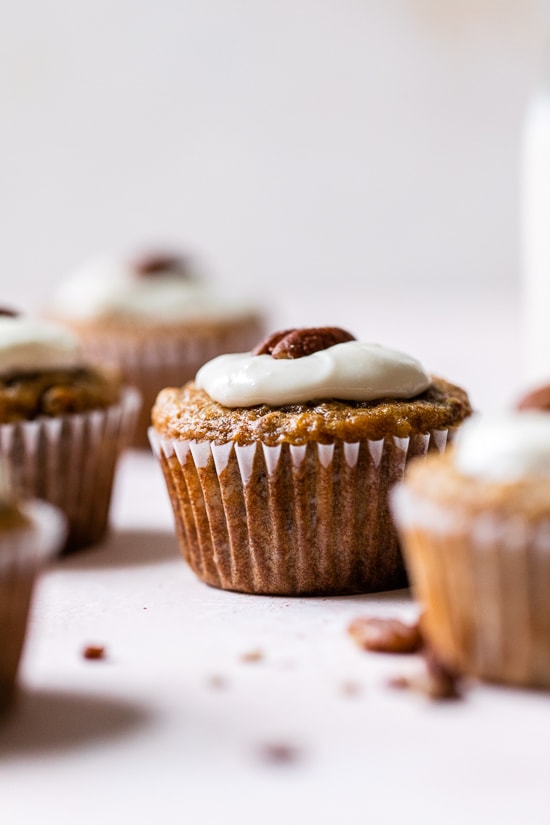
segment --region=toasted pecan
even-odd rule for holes
[[[354,336],[342,328],[336,327],[313,327],[309,328],[294,328],[274,333],[254,348],[253,354],[257,355],[268,354],[277,359],[293,359],[300,358],[333,346],[337,344],[355,340]]]
[[[134,271],[137,276],[148,278],[163,274],[174,274],[186,278],[191,278],[191,272],[190,261],[187,256],[166,252],[151,252],[138,257],[134,262]]]
[[[419,623],[409,624],[394,618],[370,617],[361,617],[352,621],[348,628],[348,633],[361,648],[371,651],[390,653],[415,653],[422,647],[423,642]]]

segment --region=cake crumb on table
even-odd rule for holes
[[[228,687],[228,683],[227,679],[223,676],[219,674],[213,674],[208,677],[207,681],[208,687],[218,690],[226,689]]]
[[[264,658],[264,654],[262,650],[258,649],[253,649],[245,652],[240,655],[240,661],[244,663],[256,663],[262,661]]]
[[[289,764],[297,761],[300,756],[300,751],[293,745],[281,742],[273,742],[260,745],[258,753],[263,762],[274,764]]]
[[[362,686],[359,682],[352,680],[345,680],[340,685],[340,692],[343,696],[351,698],[359,696],[363,691]]]

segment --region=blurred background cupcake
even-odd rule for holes
[[[139,407],[139,394],[136,389],[123,387],[117,376],[87,363],[76,337],[70,330],[50,322],[14,315],[6,311],[0,317],[0,454],[9,465],[16,491],[19,496],[44,499],[60,507],[67,517],[69,529],[65,548],[67,552],[99,542],[106,532],[114,473],[119,455],[132,436]]]
[[[248,350],[257,339],[261,328],[261,319],[256,309],[245,299],[206,284],[191,258],[163,251],[155,251],[132,257],[108,258],[89,262],[59,285],[52,298],[50,309],[56,319],[70,326],[79,336],[85,355],[92,361],[117,368],[125,382],[139,388],[143,402],[133,445],[148,448],[147,429],[151,420],[150,413],[158,391],[165,386],[178,386],[190,379],[204,362],[223,352]]]
[[[60,511],[49,504],[37,501],[18,502],[10,482],[10,475],[6,464],[0,461],[0,710],[4,709],[13,697],[18,666],[25,638],[30,604],[36,577],[49,558],[59,550],[65,536],[65,521]]]
[[[472,419],[460,432],[454,450],[411,465],[404,482],[393,492],[393,507],[414,589],[423,609],[422,630],[438,658],[451,670],[518,686],[550,688],[550,414],[531,410]]]
[[[427,374],[419,362],[405,354],[378,345],[362,343],[338,327],[288,330],[272,335],[250,353],[230,354],[213,359],[201,368],[195,382],[160,392],[153,413],[152,441],[162,466],[174,512],[181,551],[198,576],[211,585],[244,592],[288,595],[337,594],[382,590],[405,586],[407,579],[388,505],[388,490],[400,478],[410,457],[445,448],[448,437],[471,411],[464,390]]]

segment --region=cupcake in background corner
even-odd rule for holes
[[[60,548],[65,536],[65,521],[60,511],[45,502],[31,501],[19,502],[10,483],[10,475],[6,465],[0,461],[0,711],[5,709],[12,701],[15,689],[17,671],[26,633],[30,603],[37,575],[47,562]]]
[[[272,335],[250,352],[222,355],[202,366],[195,380],[180,388],[167,388],[159,394],[153,412],[152,443],[163,470],[174,513],[181,552],[198,576],[210,585],[242,592],[285,595],[342,594],[403,587],[407,582],[403,562],[388,508],[388,490],[401,476],[410,457],[441,449],[471,410],[465,391],[437,378],[431,378],[414,358],[381,346],[359,342],[343,329],[327,327],[289,330]]]
[[[69,552],[100,541],[106,532],[113,479],[119,454],[131,436],[139,407],[139,396],[136,390],[122,387],[118,377],[86,363],[76,336],[63,326],[0,310],[0,455],[9,466],[17,495],[26,498],[41,498],[59,507],[68,519],[68,532],[65,550]]]
[[[50,314],[73,329],[78,335],[86,355],[91,361],[116,367],[126,383],[138,387],[142,395],[143,403],[133,446],[148,447],[147,431],[151,418],[150,413],[157,394],[164,386],[179,385],[192,378],[201,364],[224,351],[248,349],[257,339],[261,329],[261,320],[257,311],[246,300],[204,283],[190,258],[176,254],[152,252],[135,257],[108,258],[89,262],[59,286],[51,299]]]
[[[535,408],[531,394],[519,403],[526,410],[478,417],[465,424],[452,451],[444,456],[433,456],[412,465],[403,483],[395,489],[392,501],[414,590],[423,608],[422,629],[441,661],[452,669],[493,681],[520,686],[550,689],[550,415]]]

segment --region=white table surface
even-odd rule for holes
[[[417,657],[392,657],[361,652],[346,636],[348,621],[361,614],[413,616],[417,609],[407,591],[355,597],[301,599],[254,597],[213,590],[199,582],[178,555],[169,507],[159,469],[150,455],[132,452],[122,460],[113,504],[113,531],[103,546],[55,564],[43,577],[37,591],[21,673],[21,695],[16,709],[0,724],[0,822],[4,825],[126,824],[279,823],[484,823],[546,825],[550,819],[550,696],[475,684],[461,702],[432,704],[419,695],[387,689],[386,677],[419,669]],[[397,303],[390,298],[367,296],[347,307],[348,326],[364,337],[405,346],[432,368],[467,385],[478,408],[484,410],[505,404],[521,387],[517,301],[514,296],[478,296],[472,300],[441,295]],[[283,323],[343,322],[341,313],[329,314],[327,295],[301,305],[292,298],[278,310]],[[265,747],[280,744],[293,748],[294,760],[278,764],[265,759]],[[80,651],[89,642],[107,646],[106,661],[85,661]],[[258,662],[244,662],[241,655],[259,649],[264,657]],[[351,681],[359,690],[351,696],[342,688]]]

